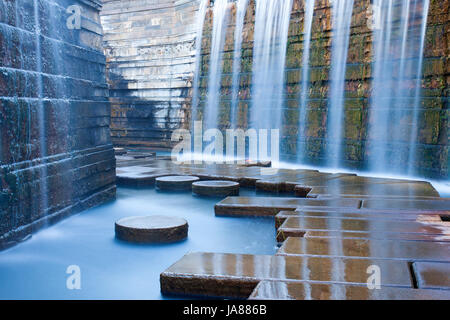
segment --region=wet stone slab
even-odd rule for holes
[[[250,296],[248,300],[450,300],[450,291],[438,290],[422,290],[405,288],[381,287],[381,289],[373,290],[368,289],[367,286],[362,286],[335,284],[304,283],[294,282],[270,281],[262,281],[257,286]]]
[[[327,218],[354,219],[367,219],[372,220],[372,219],[407,221],[414,221],[419,220],[423,217],[428,217],[436,221],[441,221],[440,215],[432,214],[427,214],[429,215],[421,214],[389,212],[371,212],[373,213],[365,212],[361,213],[356,211],[347,210],[342,212],[338,211],[282,211],[277,214],[275,218],[275,224],[277,229],[283,224],[286,219],[293,217]]]
[[[326,283],[367,284],[367,268],[372,265],[378,265],[381,270],[381,286],[389,286],[411,288],[412,284],[408,264],[403,261],[364,259],[351,259],[335,258],[276,256],[227,254],[211,253],[189,253],[161,274],[160,278],[162,294],[191,295],[236,298],[247,298],[259,282],[264,280],[299,281],[303,280]]]
[[[302,217],[292,217],[287,219],[278,230],[277,240],[281,242],[290,237],[303,237],[305,233],[311,230],[322,231],[343,231],[368,233],[397,234],[405,233],[408,234],[415,234],[434,235],[438,236],[445,235],[450,233],[450,228],[441,223],[427,222],[405,221],[358,219],[322,218]]]
[[[432,234],[410,233],[394,233],[372,232],[362,232],[340,231],[321,231],[307,230],[303,237],[306,238],[335,238],[358,239],[364,239],[387,240],[395,240],[416,241],[420,241],[443,242],[450,243],[450,234],[438,234],[440,235]]]
[[[360,201],[356,199],[333,199],[319,200],[315,199],[293,198],[269,197],[229,197],[215,205],[215,212],[217,216],[274,216],[281,211],[288,210],[292,211],[304,206],[319,208],[350,208],[357,209],[360,205]]]
[[[192,190],[194,194],[202,196],[211,197],[221,197],[234,196],[238,196],[240,187],[239,183],[230,181],[225,181],[215,180],[213,181],[204,181],[194,182],[192,185]]]
[[[177,217],[159,216],[150,216],[146,217],[128,217],[120,220],[115,223],[115,228],[116,238],[125,241],[137,243],[169,243],[178,242],[186,239],[188,234],[188,224],[186,220]]]
[[[188,191],[192,190],[192,183],[199,181],[199,177],[189,176],[167,176],[161,177],[156,179],[156,186],[158,190],[167,191]]]
[[[430,242],[420,242],[366,239],[351,239],[329,238],[297,238],[291,237],[286,240],[278,251],[277,255],[310,256],[344,257],[361,258],[386,259],[412,261],[445,261],[450,262],[450,247],[448,243]]]
[[[413,264],[413,268],[417,282],[419,288],[424,289],[437,289],[450,290],[450,263],[434,262],[435,263],[427,262],[416,262]]]
[[[432,211],[446,211],[450,210],[450,198],[443,198],[440,200],[416,200],[412,199],[406,200],[396,200],[386,199],[382,201],[376,200],[363,200],[362,209],[378,210],[382,210],[393,209],[400,211]]]

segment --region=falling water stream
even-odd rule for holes
[[[328,166],[335,168],[339,166],[342,152],[341,148],[343,137],[344,109],[345,87],[345,82],[348,48],[350,36],[350,30],[353,7],[353,0],[341,0],[332,2],[332,16],[333,34],[332,45],[331,68],[329,77],[330,85],[330,89],[328,107],[328,124],[327,133],[328,137],[327,156],[327,162]]]
[[[307,102],[309,90],[310,68],[310,52],[312,32],[312,26],[314,11],[315,0],[306,0],[303,34],[304,39],[303,44],[302,66],[301,77],[300,102],[299,105],[300,110],[299,117],[299,131],[297,145],[298,145],[297,156],[298,160],[304,161],[304,155],[306,148],[306,139],[302,144],[300,140],[306,138],[307,134],[306,130],[307,122]]]
[[[368,147],[368,154],[369,170],[373,172],[379,172],[414,175],[412,168],[415,164],[417,153],[416,149],[421,93],[421,84],[425,35],[429,4],[429,0],[403,0],[400,5],[392,0],[378,0],[373,3],[380,11],[379,23],[374,27],[374,67],[370,105],[370,112],[369,136],[371,143]]]
[[[252,94],[250,123],[249,127],[256,129],[279,129],[282,127],[283,93],[285,74],[285,64],[290,15],[292,7],[292,0],[257,0],[256,4],[254,40]]]
[[[236,7],[236,24],[234,36],[234,49],[233,64],[232,87],[232,98],[230,116],[230,123],[232,128],[235,128],[237,125],[237,109],[239,101],[239,92],[240,84],[239,84],[241,68],[241,55],[243,35],[243,30],[245,18],[248,2],[250,0],[238,0]]]
[[[229,8],[228,0],[216,0],[214,4],[213,15],[213,25],[210,57],[208,83],[207,103],[204,118],[206,128],[213,129],[218,127],[218,115],[220,107],[221,77],[223,69],[222,65],[223,57],[223,52],[225,41],[227,26],[228,26]]]

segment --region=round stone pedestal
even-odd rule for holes
[[[199,181],[199,177],[189,176],[168,176],[164,177],[161,177],[156,179],[156,185],[157,189],[165,191],[188,191],[192,190],[192,183]]]
[[[200,181],[192,184],[192,190],[194,194],[202,196],[215,197],[239,196],[239,188],[240,187],[239,183],[230,181]]]
[[[186,220],[177,217],[159,216],[149,216],[147,217],[128,217],[120,220],[115,223],[115,230],[116,238],[125,241],[136,243],[170,243],[182,241],[188,237],[188,224]]]

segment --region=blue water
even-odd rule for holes
[[[266,218],[219,218],[214,216],[214,204],[219,200],[193,197],[190,193],[182,194],[172,194],[160,193],[154,190],[140,190],[119,188],[116,201],[78,214],[33,235],[31,239],[0,253],[0,299],[163,299],[160,293],[159,274],[189,252],[217,252],[263,254],[274,254],[276,250],[274,220]],[[116,240],[114,233],[114,221],[130,215],[173,215],[187,219],[190,227],[188,241],[170,245],[133,245]],[[69,290],[66,286],[68,275],[66,271],[69,265],[79,265],[81,272],[81,290]],[[254,191],[244,191],[240,195],[254,195]]]

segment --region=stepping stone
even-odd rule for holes
[[[372,232],[362,232],[340,231],[317,231],[309,230],[304,234],[304,238],[335,238],[358,239],[366,239],[389,240],[421,241],[442,242],[450,243],[450,236],[443,234],[438,235],[432,234],[408,233],[394,233]]]
[[[441,263],[437,262],[433,263],[429,262],[415,262],[413,265],[413,269],[416,277],[417,283],[419,289],[437,289],[450,290],[450,263]]]
[[[277,281],[310,281],[328,283],[359,284],[366,285],[368,278],[367,270],[369,266],[376,265],[380,267],[381,273],[381,286],[389,286],[411,288],[412,284],[408,263],[403,261],[363,259],[353,259],[310,257],[301,257],[257,255],[223,254],[215,253],[190,253],[174,264],[160,275],[161,290],[163,294],[189,295],[232,298],[247,298],[252,292],[260,281],[266,280]]]
[[[280,243],[290,237],[303,237],[305,233],[312,230],[317,231],[363,232],[372,234],[377,233],[386,235],[393,234],[420,234],[442,236],[450,233],[450,228],[440,224],[409,221],[379,220],[373,220],[329,218],[292,217],[287,219],[278,230],[277,239]]]
[[[123,148],[114,148],[115,155],[118,156],[125,155],[127,152],[127,150]]]
[[[131,157],[135,159],[139,159],[154,158],[156,157],[156,153],[154,152],[132,152],[132,151],[127,153],[127,156]]]
[[[445,261],[450,262],[450,247],[448,243],[430,242],[420,242],[366,239],[351,239],[329,238],[296,238],[290,237],[283,243],[282,247],[278,250],[277,255],[302,256],[316,256],[339,257],[364,258],[414,261]]]
[[[157,216],[150,216],[146,217],[128,217],[120,220],[115,223],[115,232],[118,239],[125,241],[137,243],[167,243],[178,242],[186,239],[188,234],[188,224],[186,220],[177,217]]]
[[[336,284],[323,284],[306,282],[302,283],[296,282],[266,281],[262,281],[257,286],[250,296],[248,300],[450,300],[450,291],[438,290],[422,290],[405,288],[385,287],[381,287],[381,289],[373,290],[368,289],[367,286],[360,286]]]
[[[292,211],[304,206],[326,209],[333,208],[348,208],[357,209],[360,205],[360,201],[355,199],[335,199],[319,200],[315,199],[271,197],[229,197],[215,205],[215,214],[218,216],[274,216],[281,211],[288,210]]]
[[[377,200],[363,200],[362,209],[381,210],[390,210],[394,209],[400,211],[446,211],[450,210],[450,198],[442,198],[442,200],[389,200],[389,199],[381,201]]]
[[[116,182],[118,186],[139,187],[153,187],[155,184],[155,180],[160,177],[169,175],[169,173],[154,169],[146,167],[137,167],[138,169],[136,171],[124,170],[118,168],[116,176]]]
[[[192,185],[192,189],[193,193],[201,196],[218,197],[236,196],[239,195],[239,183],[230,181],[222,181],[216,180],[214,181],[204,181],[194,182]]]
[[[286,219],[293,217],[327,218],[355,219],[372,219],[407,221],[416,221],[422,219],[432,219],[432,221],[441,221],[440,215],[433,214],[427,215],[423,215],[407,213],[396,213],[392,212],[388,213],[383,212],[375,213],[362,213],[352,212],[348,211],[341,212],[337,211],[282,211],[277,214],[275,218],[275,224],[277,229],[283,224]]]
[[[199,177],[189,176],[167,176],[165,177],[161,177],[156,179],[156,185],[157,189],[165,191],[188,191],[192,190],[192,183],[199,181]]]

